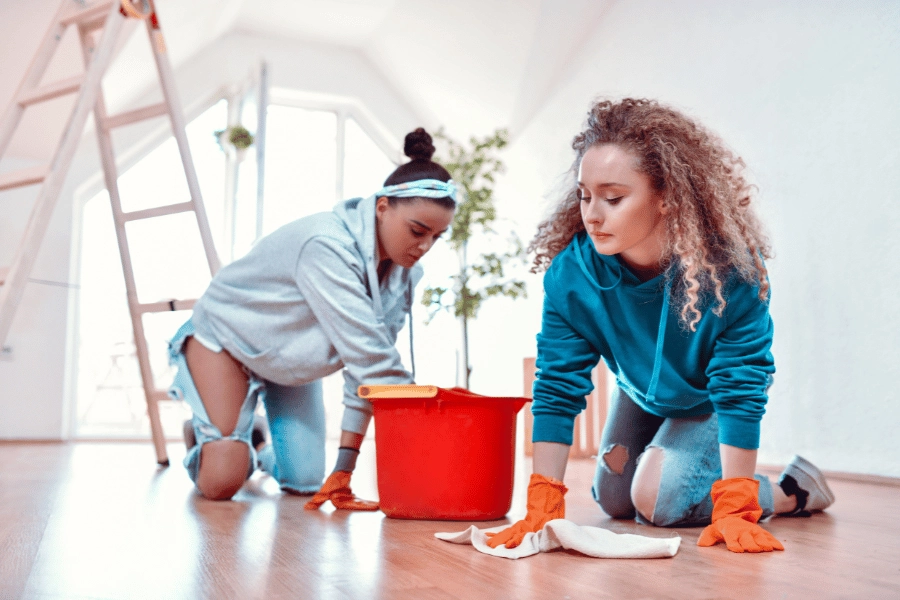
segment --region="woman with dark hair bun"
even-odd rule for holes
[[[343,201],[330,210],[293,221],[261,239],[247,255],[220,269],[193,309],[193,314],[169,343],[170,361],[178,370],[169,394],[188,402],[194,414],[184,430],[188,451],[184,463],[201,494],[210,499],[230,499],[257,467],[269,472],[286,492],[315,495],[305,506],[313,510],[329,499],[338,509],[377,510],[378,504],[354,498],[349,482],[372,412],[370,403],[356,396],[359,384],[411,384],[414,376],[403,367],[394,343],[412,307],[413,289],[423,274],[418,262],[448,228],[456,208],[457,190],[447,170],[431,160],[434,150],[431,136],[421,127],[406,136],[404,150],[410,161],[398,167],[373,196]],[[324,483],[325,426],[321,378],[343,368],[345,382],[341,442],[336,467]],[[266,444],[265,427],[254,427],[254,411],[260,399],[265,405],[271,440]]]
[[[449,172],[441,165],[431,161],[435,149],[431,136],[421,127],[406,135],[404,146],[404,154],[412,160],[398,167],[384,182],[384,186],[393,186],[403,184],[410,181],[433,180],[445,183],[451,179]],[[455,209],[454,200],[444,196],[443,200],[435,199],[439,204]]]

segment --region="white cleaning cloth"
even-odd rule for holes
[[[668,538],[654,538],[631,534],[617,534],[602,528],[590,526],[581,526],[564,519],[550,520],[538,533],[527,533],[519,547],[509,549],[502,545],[495,548],[488,546],[486,533],[502,531],[510,525],[504,525],[482,530],[472,525],[468,530],[456,533],[449,532],[445,533],[439,532],[434,534],[438,539],[459,544],[471,544],[480,552],[495,556],[513,559],[521,558],[561,548],[573,550],[589,556],[600,558],[649,558],[672,557],[677,553],[681,540],[680,536]]]

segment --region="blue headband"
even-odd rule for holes
[[[448,197],[457,203],[457,188],[452,179],[446,182],[434,179],[422,179],[385,187],[376,193],[374,197],[410,197],[443,198]]]

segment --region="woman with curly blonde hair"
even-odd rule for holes
[[[528,532],[537,532],[548,520],[565,517],[563,480],[576,415],[585,408],[585,396],[592,392],[591,370],[602,357],[619,384],[610,404],[592,494],[608,515],[660,526],[708,525],[697,541],[703,547],[723,542],[734,552],[783,550],[782,543],[756,523],[772,514],[803,515],[826,508],[835,500],[820,470],[798,455],[785,469],[776,485],[755,472],[761,420],[774,367],[771,350],[773,327],[768,308],[770,290],[765,262],[772,252],[751,204],[752,188],[742,175],[743,162],[714,135],[682,113],[648,99],[625,99],[618,102],[600,101],[591,106],[584,129],[575,138],[571,185],[550,218],[541,223],[529,249],[535,253],[534,271],[545,270],[542,328],[538,338],[537,375],[533,390],[534,471],[528,490],[527,518],[492,536],[490,545],[517,546]]]

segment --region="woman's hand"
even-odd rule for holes
[[[784,549],[783,545],[770,533],[757,524],[762,512],[758,499],[759,482],[753,478],[756,469],[757,451],[721,444],[720,451],[723,475],[723,479],[715,482],[710,490],[714,505],[711,525],[706,527],[698,540],[698,546],[712,546],[721,542],[725,543],[727,548],[733,552],[766,552]]]
[[[527,533],[539,531],[548,521],[559,518],[564,518],[565,514],[564,494],[568,491],[562,481],[565,473],[570,446],[564,444],[549,442],[538,442],[534,444],[533,457],[534,473],[531,477],[528,489],[527,516],[502,532],[488,533],[488,545],[493,548],[503,544],[509,549],[519,546]]]
[[[723,541],[730,551],[739,553],[746,552],[767,552],[775,550],[784,550],[783,545],[770,533],[757,524],[762,512],[758,499],[758,481],[751,478],[738,477],[716,481],[712,486],[711,493],[714,505],[711,524],[704,529],[698,540],[698,546],[713,546]]]
[[[342,465],[339,454],[338,467],[326,480],[318,492],[305,504],[304,508],[310,510],[316,510],[325,502],[330,500],[336,509],[370,511],[379,510],[378,502],[363,500],[355,497],[350,487],[350,481],[356,460],[355,454],[351,463]],[[357,455],[363,439],[363,434],[343,430],[341,436],[341,449],[353,450]]]
[[[535,473],[531,476],[528,492],[527,513],[525,518],[517,522],[510,527],[502,531],[488,534],[488,546],[495,548],[502,544],[509,548],[514,548],[520,545],[527,533],[540,531],[547,522],[565,517],[565,506],[564,495],[568,491],[562,481]]]
[[[329,499],[336,509],[370,511],[378,510],[379,506],[377,502],[363,500],[355,497],[350,488],[351,473],[347,471],[334,471],[326,480],[320,490],[303,507],[308,510],[316,510]]]

